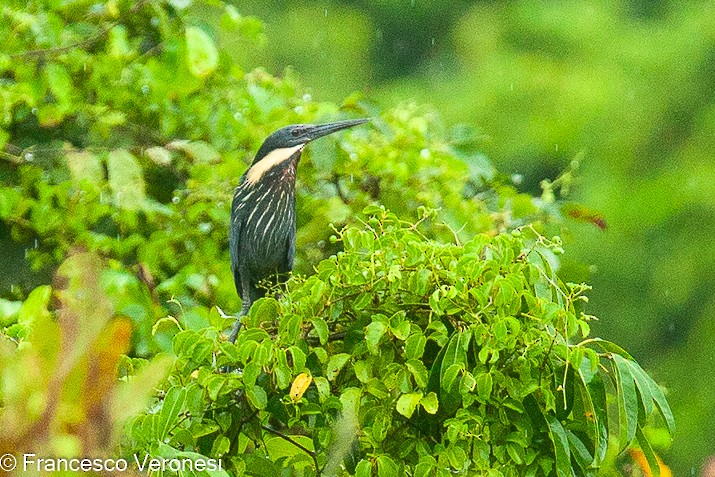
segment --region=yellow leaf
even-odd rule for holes
[[[305,373],[301,373],[296,377],[291,386],[290,395],[293,402],[297,402],[300,400],[312,381],[312,376]]]
[[[650,467],[644,454],[640,449],[630,448],[629,452],[634,461],[638,464],[642,471],[644,476],[649,477],[652,475]],[[662,461],[660,457],[656,455],[656,459],[657,459],[660,470],[660,477],[672,477],[672,473],[669,467]]]

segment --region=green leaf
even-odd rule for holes
[[[318,391],[319,397],[321,402],[324,402],[331,394],[330,385],[327,379],[323,377],[318,376],[313,378],[313,381]]]
[[[633,360],[633,357],[622,348],[619,346],[609,341],[599,338],[594,338],[590,340],[606,351],[612,353],[616,355],[620,355],[629,360]]]
[[[292,355],[293,367],[293,372],[297,374],[303,371],[305,367],[306,363],[306,356],[303,350],[296,346],[292,346],[288,348],[288,351]]]
[[[48,62],[42,69],[46,77],[51,92],[60,103],[67,103],[71,102],[71,96],[73,89],[72,81],[70,76],[62,65],[54,62]]]
[[[326,376],[329,381],[334,381],[340,371],[350,358],[351,356],[346,353],[341,353],[331,357],[328,363],[326,372]]]
[[[210,454],[211,456],[220,457],[227,453],[229,451],[231,442],[230,442],[229,438],[223,435],[219,435],[214,441]]]
[[[428,371],[423,362],[417,359],[409,359],[405,364],[407,368],[410,372],[414,378],[417,385],[422,388],[426,388],[428,384]]]
[[[656,455],[647,439],[644,434],[642,429],[640,425],[637,425],[636,437],[643,453],[646,458],[649,468],[651,477],[660,477],[660,466]]]
[[[391,427],[392,422],[391,415],[384,411],[377,414],[374,419],[372,425],[371,432],[372,438],[377,442],[382,442],[387,436],[388,431]]]
[[[310,293],[310,300],[313,305],[316,305],[321,302],[323,296],[326,289],[326,285],[323,281],[315,279],[315,282],[311,288]]]
[[[493,385],[493,381],[492,377],[490,373],[480,373],[476,378],[476,387],[478,396],[482,402],[486,402],[490,398],[492,391]]]
[[[394,477],[399,475],[399,469],[396,463],[389,456],[385,455],[381,455],[376,458],[378,472],[377,473],[378,477]]]
[[[664,394],[658,385],[640,366],[637,362],[629,360],[626,362],[631,370],[637,386],[640,392],[643,405],[646,413],[649,415],[653,407],[650,398],[655,403],[668,428],[671,435],[675,432],[675,421],[670,407]]]
[[[372,377],[372,368],[368,362],[361,360],[355,362],[353,366],[354,371],[359,381],[363,383],[367,383]]]
[[[328,340],[329,334],[329,329],[327,324],[323,318],[316,317],[311,319],[312,324],[321,344],[326,344]]]
[[[26,325],[31,325],[34,321],[40,317],[50,317],[48,310],[49,303],[52,293],[52,287],[48,285],[42,285],[33,289],[19,308],[17,312],[17,322]]]
[[[435,392],[431,392],[422,398],[420,402],[427,413],[431,414],[435,414],[438,410],[439,405],[438,398]]]
[[[597,450],[604,444],[600,442],[599,422],[598,421],[599,417],[594,407],[594,403],[583,373],[584,368],[590,371],[588,364],[582,363],[581,367],[576,374],[577,378],[575,382],[579,390],[584,409],[584,416],[579,416],[581,421],[588,431],[588,436],[593,444],[591,451],[587,451],[593,453],[593,464],[597,466],[601,462],[596,460],[598,459],[598,454]]]
[[[173,386],[167,392],[162,404],[161,410],[159,413],[154,434],[157,440],[162,441],[167,437],[169,432],[174,426],[184,404],[187,390],[183,387]]]
[[[571,453],[576,459],[577,463],[584,471],[592,469],[593,457],[581,439],[568,429],[566,431],[569,442]]]
[[[473,375],[469,371],[465,371],[460,382],[460,394],[467,394],[471,393],[474,389],[476,385],[476,381]]]
[[[441,366],[441,376],[444,381],[447,370],[451,368],[453,369],[451,373],[454,373],[454,366],[461,370],[465,367],[467,359],[466,358],[466,348],[462,343],[467,342],[469,334],[462,334],[457,332],[453,334],[447,346]],[[453,378],[450,373],[450,377],[447,381],[452,382]],[[451,385],[442,388],[447,389],[451,389]]]
[[[372,354],[377,354],[380,340],[384,334],[387,328],[385,324],[379,321],[374,321],[366,327],[365,338],[369,349]]]
[[[372,466],[369,460],[362,459],[357,465],[355,471],[355,477],[372,477]]]
[[[186,28],[185,34],[185,38],[187,49],[187,63],[192,74],[199,77],[204,77],[212,73],[218,65],[218,52],[212,38],[200,28],[191,26]]]
[[[265,442],[268,456],[274,462],[282,458],[295,456],[297,454],[305,452],[292,443],[279,436],[267,438]],[[300,444],[304,447],[312,451],[314,447],[313,440],[306,436],[298,435],[289,435],[291,440]]]
[[[518,465],[522,465],[526,458],[524,450],[522,446],[517,443],[513,442],[506,442],[506,448],[507,452],[511,459]]]
[[[291,384],[292,375],[291,370],[287,365],[281,364],[277,364],[274,368],[274,372],[276,379],[276,384],[279,389],[284,389],[288,388]]]
[[[213,146],[203,141],[176,140],[166,145],[168,149],[174,151],[180,151],[184,153],[194,162],[200,164],[214,164],[221,161],[221,156]]]
[[[392,331],[396,338],[402,340],[406,340],[410,332],[411,328],[410,322],[408,320],[404,320],[396,327],[392,327]]]
[[[422,393],[407,393],[401,395],[398,399],[396,406],[396,410],[402,415],[408,418],[410,418],[423,397]]]
[[[429,477],[433,475],[433,472],[436,468],[436,464],[431,462],[420,462],[415,466],[414,477]]]
[[[544,415],[549,427],[549,435],[554,447],[554,452],[557,477],[569,477],[572,475],[570,457],[569,442],[565,430],[560,422],[553,416],[549,414]]]
[[[460,446],[456,445],[451,445],[448,450],[447,455],[451,466],[455,469],[459,471],[464,469],[467,458],[467,454]]]
[[[75,152],[68,152],[65,156],[69,170],[73,180],[77,183],[85,181],[92,183],[98,184],[105,179],[104,169],[100,159],[97,155],[87,151],[79,151]]]
[[[411,334],[406,340],[405,343],[405,355],[408,360],[413,359],[418,359],[422,357],[427,340],[425,336],[421,333]]]
[[[246,468],[245,475],[252,477],[281,477],[280,468],[268,459],[255,453],[242,455],[241,458],[246,462]]]
[[[634,381],[632,376],[626,359],[614,353],[613,358],[616,370],[616,379],[618,394],[618,403],[620,420],[624,430],[626,431],[626,440],[620,444],[623,449],[630,444],[635,436],[636,428],[638,424],[638,398]]]
[[[255,385],[251,388],[246,390],[246,396],[251,404],[257,409],[262,410],[266,408],[267,404],[267,395],[265,390],[259,386]]]
[[[453,389],[458,377],[460,372],[464,369],[462,365],[457,364],[453,364],[447,368],[441,377],[440,384],[442,389],[449,392]]]
[[[107,157],[107,165],[110,189],[112,189],[115,203],[121,208],[129,210],[138,210],[144,206],[145,198],[145,186],[142,169],[134,156],[124,149],[119,149],[110,152]]]

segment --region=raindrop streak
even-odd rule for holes
[[[326,8],[324,11],[324,16],[327,17],[328,15],[328,11]]]
[[[510,91],[514,91],[514,83],[512,83],[514,82],[510,83]]]
[[[36,239],[38,238],[34,239],[34,248],[37,249],[38,249],[38,239]]]
[[[559,145],[557,144],[555,144],[555,152],[558,152],[559,150]]]

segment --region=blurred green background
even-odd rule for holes
[[[300,1],[251,0],[234,3],[235,11],[220,18],[190,0],[166,0],[182,20],[203,30],[224,32],[215,39],[237,67],[218,75],[186,70],[181,41],[168,44],[157,61],[159,29],[177,28],[173,17],[148,8],[127,18],[108,38],[106,53],[93,58],[77,50],[38,76],[33,61],[21,63],[0,51],[0,70],[12,69],[27,89],[11,88],[12,82],[0,77],[0,108],[9,127],[0,141],[11,140],[10,158],[37,144],[86,147],[87,156],[74,155],[75,162],[97,160],[97,170],[78,170],[92,177],[116,174],[118,186],[133,184],[140,162],[125,154],[111,154],[100,162],[100,149],[131,148],[148,172],[147,189],[132,190],[137,201],[150,195],[155,201],[147,222],[127,204],[119,214],[98,185],[93,207],[66,203],[66,176],[44,177],[38,168],[57,165],[53,153],[38,154],[31,169],[32,156],[0,168],[0,178],[8,183],[0,215],[32,216],[33,221],[14,223],[20,232],[10,240],[10,226],[0,221],[1,256],[0,285],[4,297],[22,300],[35,285],[51,283],[51,270],[30,272],[26,261],[59,261],[78,235],[97,249],[119,250],[118,256],[134,262],[137,236],[152,236],[138,260],[156,264],[158,292],[172,297],[183,282],[208,304],[223,303],[215,296],[236,298],[231,284],[216,278],[226,275],[225,263],[218,261],[226,231],[212,224],[225,224],[233,180],[245,167],[244,158],[274,126],[315,117],[335,117],[337,108],[319,101],[356,105],[356,94],[379,111],[414,102],[438,109],[447,128],[464,123],[479,131],[476,150],[485,154],[521,191],[539,196],[541,180],[554,179],[577,159],[580,165],[570,196],[602,216],[608,226],[605,231],[589,222],[568,221],[563,278],[593,284],[588,311],[600,318],[593,333],[623,345],[667,390],[678,426],[672,447],[662,456],[676,475],[699,475],[701,466],[715,451],[715,223],[715,19],[712,1],[617,0],[528,2],[422,0]],[[44,48],[91,37],[100,21],[109,22],[131,6],[129,1],[44,1],[75,24],[71,29],[50,21],[39,6],[24,17],[0,8],[0,19],[18,31],[0,25],[8,51],[24,51],[31,39]],[[314,199],[301,210],[313,223],[299,236],[308,260],[322,255],[321,240],[327,217],[340,223],[348,213],[331,202],[320,205],[322,189],[303,186]],[[137,279],[117,264],[115,296],[135,305],[127,296],[141,289]],[[87,74],[93,81],[76,86],[64,68],[77,77],[84,61],[102,58]],[[189,167],[175,171],[166,148],[142,149],[159,143],[188,158]],[[262,66],[281,81],[258,72],[247,74],[250,91],[231,90],[251,68]],[[186,203],[187,220],[205,225],[205,230],[188,230],[173,219]],[[153,311],[134,306],[121,312],[146,324]],[[47,224],[47,236],[63,238],[59,244],[35,239],[34,223]],[[133,270],[154,294],[153,278],[140,268]],[[174,138],[205,140],[199,151],[178,140]],[[438,148],[416,142],[404,154]],[[39,120],[31,98],[52,98],[39,108]],[[75,209],[77,220],[67,220],[57,210]],[[436,120],[415,126],[421,131],[442,126]],[[75,221],[96,220],[89,234]],[[186,194],[166,193],[186,181]],[[157,31],[148,31],[142,22],[149,16]],[[19,190],[36,190],[37,197],[23,197]],[[225,21],[234,26],[216,29],[213,25]],[[172,273],[189,262],[176,279]],[[18,10],[25,2],[10,2]]]
[[[492,1],[406,0],[338,2],[253,0],[236,4],[240,11],[264,19],[267,41],[263,47],[242,52],[256,65],[263,65],[276,74],[291,66],[317,100],[338,100],[357,90],[384,107],[411,100],[436,106],[448,124],[468,123],[479,128],[482,135],[481,147],[502,172],[514,174],[523,191],[538,192],[541,179],[554,178],[576,157],[583,159],[573,197],[600,213],[609,225],[605,232],[590,224],[574,224],[567,242],[566,278],[591,282],[589,311],[602,320],[594,326],[594,333],[624,345],[668,389],[679,427],[672,448],[665,458],[677,475],[697,475],[707,455],[715,454],[715,269],[715,21],[712,1],[614,0],[598,2],[572,1]]]

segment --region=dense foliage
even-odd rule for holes
[[[235,346],[220,337],[225,324],[217,311],[210,316],[214,326],[200,328],[180,325],[173,342],[178,361],[165,386],[165,398],[151,412],[132,421],[126,453],[145,451],[167,457],[188,451],[229,461],[239,474],[262,476],[297,475],[336,475],[342,463],[352,476],[425,476],[470,475],[477,470],[492,476],[551,475],[593,475],[606,454],[609,438],[627,445],[635,436],[648,457],[655,459],[640,427],[656,406],[671,427],[672,417],[662,392],[634,361],[616,345],[596,339],[577,341],[588,334],[590,318],[577,310],[587,286],[561,283],[550,265],[550,257],[561,250],[528,227],[492,237],[480,235],[461,246],[426,240],[417,227],[373,206],[364,227],[349,227],[336,235],[345,250],[321,262],[312,277],[292,279],[283,297],[262,299],[254,305]],[[233,373],[217,373],[225,366],[238,370]]]
[[[476,149],[477,135],[466,127],[446,128],[436,114],[408,103],[385,112],[353,96],[340,105],[316,102],[301,91],[290,73],[279,79],[260,69],[245,72],[235,46],[261,41],[261,23],[220,2],[143,0],[100,4],[10,3],[1,9],[0,100],[0,223],[6,259],[0,305],[3,451],[45,450],[60,456],[115,452],[119,440],[122,453],[146,452],[154,456],[224,457],[236,474],[281,475],[280,467],[306,475],[337,473],[341,465],[356,475],[439,475],[476,469],[496,475],[593,475],[608,446],[624,447],[637,439],[651,463],[654,458],[641,429],[657,407],[672,431],[672,419],[661,392],[625,351],[599,339],[586,340],[590,322],[580,307],[586,285],[563,284],[557,276],[559,245],[543,237],[559,229],[559,187],[570,184],[570,174],[545,185],[540,198],[520,193]],[[269,298],[256,303],[235,346],[220,336],[230,322],[220,311],[239,308],[229,271],[226,232],[232,190],[262,138],[285,123],[321,121],[352,113],[374,116],[373,125],[311,145],[299,169],[297,274],[279,299]],[[138,414],[166,369],[170,371],[147,409],[123,428],[125,419]],[[121,383],[108,378],[118,368]]]

